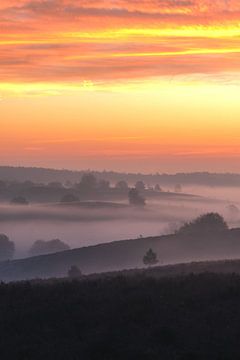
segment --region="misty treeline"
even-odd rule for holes
[[[33,243],[28,252],[29,256],[34,256],[47,254],[54,253],[62,251],[65,251],[70,249],[69,245],[58,239],[48,240],[37,240]],[[0,261],[3,261],[10,260],[13,258],[15,251],[15,244],[14,242],[10,240],[8,236],[4,234],[0,234]]]
[[[74,183],[67,181],[64,183],[57,181],[46,183],[35,183],[29,180],[24,182],[0,180],[0,200],[7,202],[14,205],[27,205],[31,202],[57,202],[66,203],[90,200],[124,200],[129,199],[129,203],[135,205],[145,205],[144,196],[145,194],[156,195],[163,190],[158,183],[153,186],[147,186],[144,182],[139,180],[131,187],[124,179],[112,184],[107,180],[103,179],[98,179],[91,171],[83,174],[79,181]],[[180,185],[176,185],[176,191],[180,192],[181,190]]]
[[[211,186],[225,186],[236,187],[240,186],[240,174],[228,173],[213,173],[205,172],[183,173],[172,174],[160,173],[159,172],[151,174],[133,173],[129,173],[109,171],[99,171],[87,170],[87,171],[92,173],[98,179],[105,179],[112,184],[122,180],[126,181],[132,186],[139,180],[151,185],[159,183],[166,187],[171,187],[172,191],[176,184],[181,184],[184,186],[190,185]],[[46,184],[52,182],[59,182],[64,183],[69,182],[74,183],[78,182],[82,175],[87,172],[86,170],[78,171],[49,169],[32,167],[22,167],[0,166],[0,179],[10,181],[14,180],[18,182],[22,182],[29,180],[36,183],[39,182]]]
[[[239,338],[240,326],[240,276],[232,274],[225,275],[208,273],[197,275],[157,279],[149,276],[147,270],[140,275],[106,278],[74,280],[57,280],[0,284],[0,331],[2,338],[0,349],[0,357],[5,360],[26,359],[43,360],[107,359],[130,360],[134,359],[155,360],[163,359],[168,360],[238,360],[240,356]]]
[[[212,233],[221,233],[228,230],[228,226],[226,222],[222,216],[217,213],[206,213],[189,222],[185,223],[174,231],[175,235],[187,235],[198,236],[202,234],[207,236]],[[49,241],[43,240],[36,240],[30,248],[28,252],[28,256],[34,256],[59,252],[63,251],[70,250],[69,245],[62,241],[58,239],[54,239]],[[0,234],[0,261],[8,260],[12,259],[14,255],[15,250],[15,246],[14,242],[10,241],[7,235],[3,234]],[[150,248],[144,256],[143,261],[144,264],[150,266],[154,265],[158,263],[158,254],[156,253]],[[144,200],[140,197],[141,201]],[[142,236],[139,238],[142,239]]]

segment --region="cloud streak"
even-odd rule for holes
[[[54,0],[10,1],[2,0],[0,6],[0,75],[2,84],[29,82],[58,83],[70,81],[76,84],[89,81],[95,84],[101,83],[138,80],[153,77],[200,74],[219,74],[240,71],[240,47],[239,36],[240,2],[235,0],[217,0],[213,2],[209,0],[113,0],[79,0]]]

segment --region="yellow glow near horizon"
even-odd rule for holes
[[[224,2],[211,4],[205,0],[195,0],[189,5],[173,5],[169,1],[161,12],[155,2],[134,2],[120,1],[115,9],[110,1],[91,3],[90,7],[84,7],[71,0],[59,2],[58,11],[54,12],[54,2],[48,7],[43,1],[35,6],[28,6],[27,0],[22,0],[11,7],[6,0],[1,4],[0,65],[0,162],[15,162],[23,160],[24,164],[37,163],[68,165],[71,158],[73,166],[77,166],[79,157],[90,162],[89,167],[113,167],[120,162],[128,167],[139,161],[140,170],[155,158],[153,168],[157,170],[158,160],[167,162],[168,156],[177,157],[177,161],[173,160],[174,166],[179,166],[179,157],[187,159],[189,166],[197,166],[196,159],[219,159],[225,156],[235,158],[239,156],[240,120],[239,94],[240,90],[240,23],[238,3],[234,0],[228,1],[229,11],[225,11]],[[233,163],[229,162],[225,164],[230,169]]]

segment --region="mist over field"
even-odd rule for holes
[[[198,197],[187,200],[161,199],[151,199],[147,200],[147,205],[143,208],[131,208],[126,201],[121,203],[118,208],[108,204],[101,207],[91,207],[67,204],[63,205],[57,204],[31,204],[27,206],[12,205],[2,203],[0,206],[0,233],[4,233],[14,242],[16,247],[15,258],[24,257],[29,256],[29,250],[34,241],[41,239],[45,240],[60,239],[72,248],[76,248],[120,240],[132,239],[151,236],[156,236],[173,233],[184,223],[191,220],[204,213],[213,211],[218,212],[223,215],[231,227],[236,227],[240,225],[240,215],[236,214],[232,214],[228,207],[231,202],[234,198],[234,189],[227,189],[226,198],[224,196],[224,188],[218,191],[207,188],[196,187],[189,189],[194,193],[200,195],[201,193],[209,198],[202,198]],[[220,195],[221,201],[218,201],[216,195]],[[238,204],[235,197],[235,204]],[[232,198],[228,195],[232,193]],[[229,200],[224,202],[224,198]]]
[[[184,192],[211,198],[212,199],[224,200],[224,201],[232,203],[240,203],[240,188],[236,186],[235,187],[227,186],[201,186],[191,185],[187,185],[185,186],[184,187]]]

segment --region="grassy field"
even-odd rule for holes
[[[146,270],[131,276],[120,275],[100,277],[95,279],[87,277],[80,281],[58,280],[13,283],[0,285],[0,355],[3,360],[30,359],[39,360],[66,359],[70,360],[85,359],[97,360],[101,359],[112,360],[142,359],[187,360],[234,360],[240,358],[239,338],[240,332],[240,276],[235,274],[220,274],[204,273],[196,275],[178,276],[157,278],[152,276],[155,270]]]

